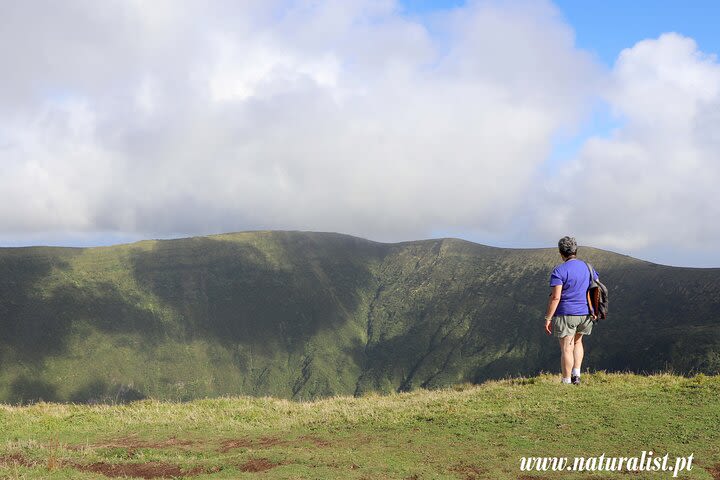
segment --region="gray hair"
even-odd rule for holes
[[[568,257],[577,254],[577,243],[574,237],[565,236],[559,240],[558,245],[559,251],[564,257]]]

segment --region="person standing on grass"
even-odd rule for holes
[[[545,317],[545,330],[548,335],[553,335],[560,340],[562,383],[571,384],[579,384],[581,367],[584,354],[584,349],[582,341],[584,335],[590,335],[596,317],[591,311],[588,293],[588,289],[590,282],[590,271],[586,263],[576,258],[577,252],[577,244],[575,238],[566,236],[559,240],[558,246],[563,262],[554,268],[550,277],[551,292]],[[593,270],[594,279],[598,279],[598,273]]]

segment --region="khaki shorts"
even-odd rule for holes
[[[581,334],[590,335],[592,330],[593,324],[592,316],[588,315],[561,315],[552,317],[552,331],[554,336],[560,338],[570,335]]]

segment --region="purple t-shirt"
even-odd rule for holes
[[[563,285],[560,301],[556,310],[555,315],[586,315],[590,314],[587,299],[587,291],[590,281],[590,276],[587,264],[583,261],[578,259],[571,259],[555,267],[551,274],[550,281],[550,286],[553,287],[559,285]],[[598,273],[593,269],[595,279],[598,279]]]

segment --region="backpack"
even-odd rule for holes
[[[597,317],[597,320],[606,319],[608,311],[608,290],[606,286],[598,280],[594,280],[593,270],[592,266],[586,262],[586,264],[590,273],[590,283],[588,289],[588,293],[590,301],[590,307]]]

